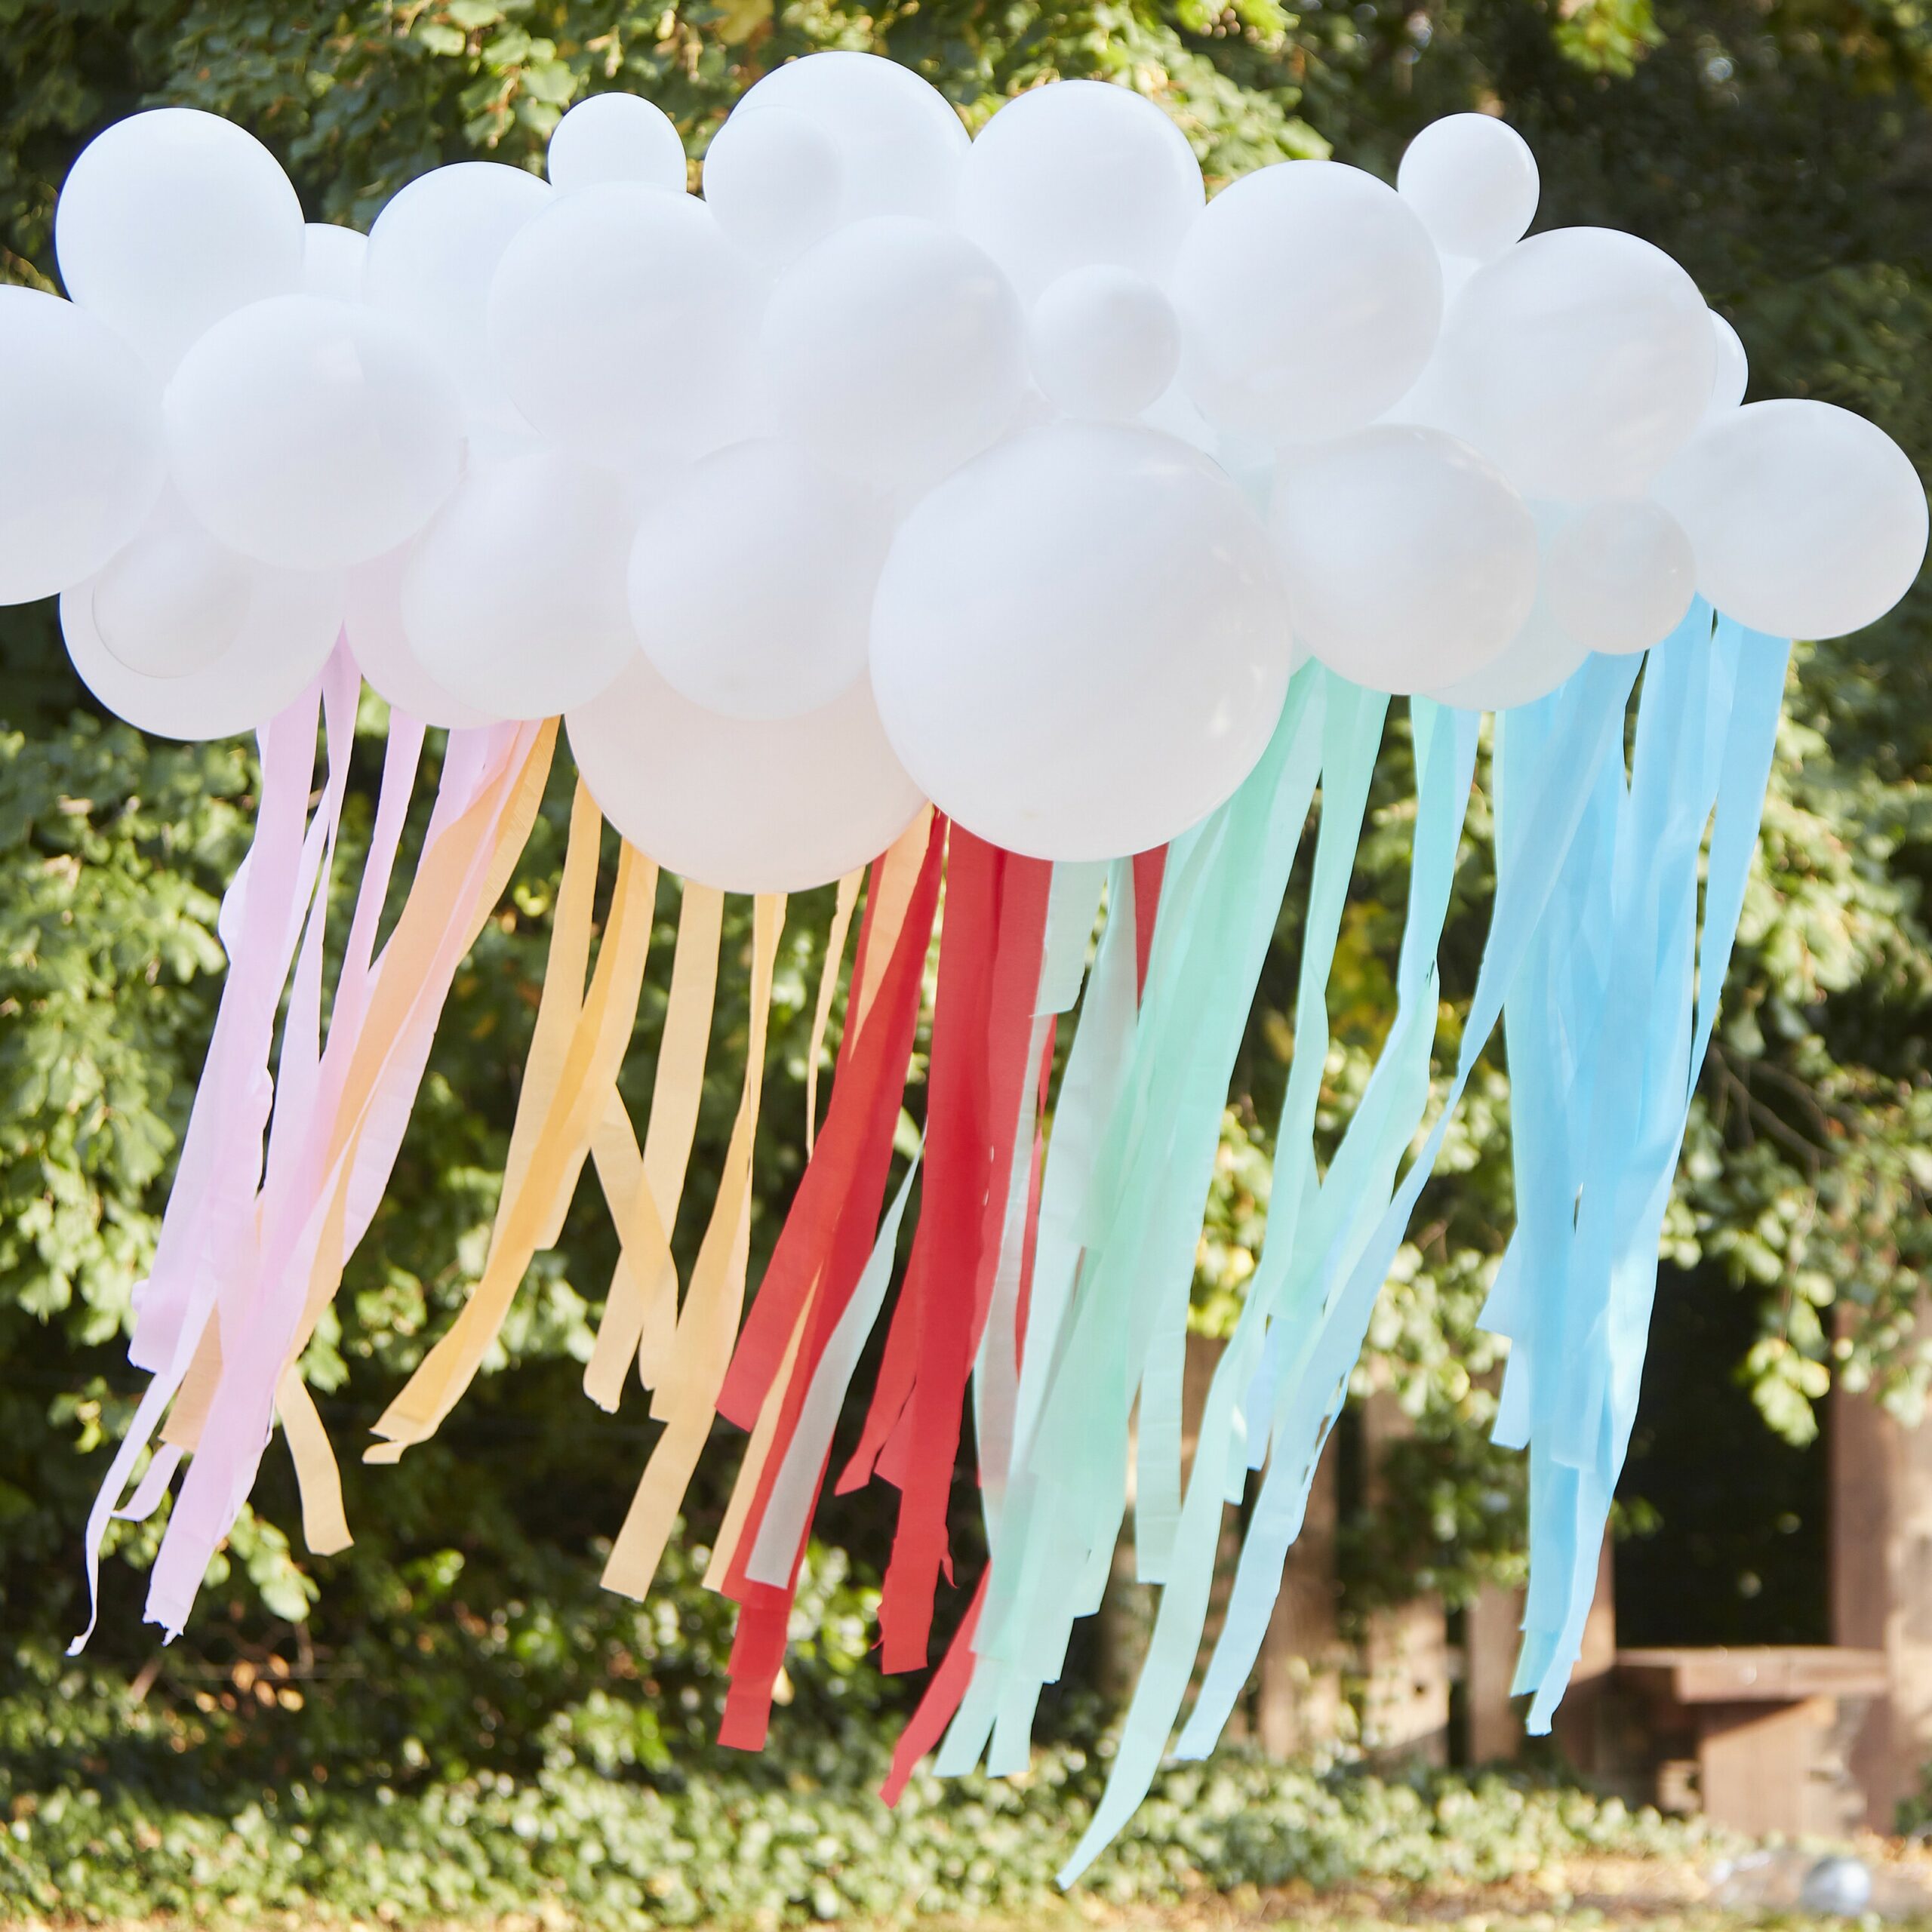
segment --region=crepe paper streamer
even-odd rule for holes
[[[361,1026],[352,1035],[331,1032],[310,1131],[323,1140],[322,1186],[306,1208],[299,1189],[284,1191],[278,1213],[264,1220],[252,1291],[223,1303],[219,1386],[151,1576],[146,1614],[173,1635],[184,1624],[208,1562],[245,1503],[266,1446],[275,1397],[340,1281],[345,1258],[361,1234],[390,1168],[449,981],[501,888],[533,823],[554,740],[554,727],[493,728],[460,756],[448,808],[432,817],[432,837],[395,932],[376,969],[376,986]],[[316,1503],[318,1528],[332,1530],[326,1493]]]
[[[863,1435],[838,1484],[842,1492],[859,1486],[875,1469],[900,1487],[900,1508],[878,1608],[884,1668],[889,1672],[924,1667],[938,1576],[950,1571],[946,1517],[968,1376],[990,1305],[1023,1088],[1030,1071],[1032,1034],[1044,951],[1051,866],[990,847],[955,824],[949,838],[946,905],[932,1035],[926,1136],[928,1162],[921,1218]]]
[[[805,1146],[808,1158],[815,1140],[817,1118],[817,1088],[821,1059],[844,948],[863,875],[862,867],[843,875],[837,883],[833,918],[827,938],[806,1061]]]
[[[769,1454],[758,1474],[746,1521],[761,1524],[783,1457],[832,1335],[877,1245],[874,1238],[915,1029],[939,892],[946,823],[935,814],[924,826],[916,878],[889,952],[881,937],[897,898],[891,881],[911,846],[904,840],[876,868],[856,971],[863,975],[866,959],[886,959],[860,1027],[848,1025],[826,1120],[735,1355],[731,1376],[762,1401],[774,1385],[785,1391]],[[775,1679],[782,1665],[810,1517],[826,1473],[822,1463],[782,1587],[755,1583],[745,1572],[748,1540],[741,1537],[721,1587],[741,1607],[728,1667],[731,1682],[718,1739],[729,1747],[757,1750],[764,1741]],[[807,1320],[790,1376],[776,1384],[758,1332],[781,1318],[795,1328],[802,1312]]]
[[[366,1462],[395,1462],[408,1447],[431,1437],[469,1384],[495,1340],[536,1251],[553,1243],[615,1082],[618,1067],[632,1034],[651,931],[657,867],[626,842],[620,848],[617,882],[589,989],[580,1008],[570,982],[585,956],[601,817],[580,785],[552,934],[563,972],[558,986],[546,980],[545,1001],[566,1001],[565,1014],[546,1026],[541,1005],[525,1081],[539,1124],[522,1138],[524,1161],[518,1169],[518,1137],[513,1129],[510,1181],[500,1207],[483,1275],[463,1309],[374,1427],[383,1441],[365,1451]]]
[[[633,1362],[645,1389],[654,1388],[669,1355],[675,1331],[679,1281],[671,1245],[697,1126],[714,1008],[724,911],[724,895],[713,888],[685,883],[664,1023],[660,1039],[648,1122],[642,1152],[614,1078],[593,1143],[598,1174],[619,1232],[621,1250],[584,1378],[585,1391],[606,1411],[615,1411]]]
[[[748,1266],[753,1152],[777,950],[784,921],[785,894],[760,894],[755,901],[750,1016],[744,1082],[716,1197],[678,1320],[665,1375],[654,1392],[651,1414],[667,1426],[654,1447],[604,1570],[604,1586],[640,1601],[647,1594],[712,1421],[739,1325]]]

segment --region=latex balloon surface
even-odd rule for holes
[[[334,569],[389,550],[420,526],[454,486],[463,465],[463,435],[460,398],[423,340],[389,315],[365,307],[303,294],[276,297],[238,312],[207,333],[181,364],[165,398],[168,445],[175,481],[193,512],[218,538],[246,556],[289,569]]]
[[[892,532],[887,505],[878,494],[829,469],[798,445],[760,438],[721,449],[699,463],[646,512],[630,555],[630,611],[645,654],[665,680],[691,701],[735,717],[768,719],[798,715],[827,704],[866,673],[871,603]]]
[[[1588,648],[1613,655],[1640,651],[1663,641],[1684,618],[1696,591],[1696,560],[1681,525],[1657,503],[1626,499],[1589,506],[1564,525],[1552,540],[1545,563],[1549,604],[1557,623]]]
[[[223,656],[240,635],[253,598],[251,568],[245,560],[219,543],[177,507],[159,515],[99,573],[94,582],[91,610],[94,629],[109,654],[128,669],[156,679],[176,678],[205,670]]]
[[[565,720],[571,747],[586,783],[611,823],[641,850],[687,878],[736,893],[798,891],[828,883],[877,856],[906,828],[923,803],[918,789],[897,762],[863,680],[828,706],[799,717],[771,721],[729,718],[689,703],[669,688],[640,654],[596,701],[570,712]]]
[[[1458,684],[1502,651],[1527,617],[1537,583],[1537,534],[1529,510],[1505,477],[1477,454],[1439,431],[1386,425],[1283,460],[1271,518],[1275,551],[1293,602],[1297,634],[1322,662],[1358,683],[1392,694],[1434,691]]]
[[[805,115],[780,106],[761,106],[756,112],[732,114],[715,134],[703,158],[704,200],[732,242],[774,266],[789,261],[828,232],[838,219],[844,198],[844,163],[833,134]]]
[[[93,314],[38,291],[0,285],[0,603],[23,602],[51,595],[97,570],[136,534],[160,493],[165,475],[159,394],[153,377],[124,340]]]
[[[568,109],[551,134],[546,150],[546,171],[552,186],[565,192],[611,183],[632,183],[681,195],[687,185],[687,164],[681,139],[669,117],[655,103],[625,93],[611,92],[590,96]]]
[[[1498,711],[1534,702],[1554,691],[1581,666],[1589,651],[1563,629],[1552,615],[1547,596],[1539,594],[1517,633],[1497,655],[1460,680],[1428,694],[1439,702],[1466,709]]]
[[[354,229],[330,224],[312,223],[305,227],[301,293],[352,303],[361,300],[368,237]]]
[[[1050,284],[1033,307],[1029,324],[1029,355],[1033,377],[1051,401],[1069,414],[1103,420],[1134,417],[1155,402],[1170,388],[1180,360],[1180,325],[1174,306],[1156,285],[1131,269],[1101,264],[1073,269]]]
[[[346,574],[344,631],[358,667],[371,687],[388,703],[429,726],[448,729],[491,722],[494,714],[455,697],[435,681],[420,661],[404,625],[401,607],[402,584],[414,548],[413,543],[356,567]]]
[[[1172,288],[1183,325],[1185,381],[1195,401],[1217,424],[1273,438],[1308,441],[1337,436],[1367,424],[1410,389],[1427,361],[1441,323],[1441,270],[1426,229],[1405,201],[1371,175],[1337,162],[1281,162],[1243,177],[1216,197],[1190,229],[1173,272]]]
[[[1490,260],[1522,238],[1535,214],[1540,190],[1539,170],[1527,142],[1506,123],[1487,114],[1463,113],[1444,117],[1426,126],[1405,150],[1398,171],[1397,190],[1419,215],[1441,254],[1479,262]]]
[[[946,481],[912,512],[895,538],[873,610],[871,666],[881,716],[903,761],[937,804],[983,837],[1031,856],[1076,860],[1118,855],[1160,844],[1206,814],[1238,785],[1267,743],[1287,686],[1291,647],[1287,611],[1262,526],[1226,477],[1196,450],[1144,427],[1067,423],[1036,429],[986,453]],[[965,558],[998,557],[997,571],[962,568]]]

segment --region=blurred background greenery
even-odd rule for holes
[[[607,1418],[577,1387],[614,1246],[594,1183],[525,1285],[491,1372],[437,1438],[395,1469],[365,1472],[355,1445],[478,1273],[542,966],[569,795],[566,757],[506,903],[457,981],[392,1192],[306,1364],[344,1458],[355,1547],[328,1561],[292,1547],[293,1482],[278,1453],[188,1635],[161,1652],[138,1617],[153,1527],[117,1526],[100,1631],[80,1666],[60,1654],[85,1616],[78,1549],[88,1501],[137,1390],[122,1352],[131,1289],[150,1249],[220,985],[213,914],[248,838],[255,774],[251,746],[165,747],[103,718],[67,670],[50,607],[0,611],[0,1805],[75,1783],[204,1793],[346,1783],[408,1792],[584,1767],[675,1790],[725,1770],[714,1746],[727,1608],[695,1583],[736,1454],[725,1440],[694,1491],[688,1538],[642,1608],[598,1592],[597,1571],[651,1436],[639,1404]],[[819,47],[869,48],[915,66],[977,127],[1010,94],[1051,76],[1096,75],[1141,90],[1174,115],[1215,183],[1280,158],[1333,153],[1386,176],[1423,121],[1469,106],[1504,113],[1532,142],[1543,171],[1540,226],[1598,222],[1644,234],[1683,260],[1747,345],[1753,395],[1811,395],[1861,410],[1932,463],[1932,20],[1914,0],[1472,0],[1080,5],[551,0],[0,0],[0,278],[57,288],[50,230],[57,188],[78,146],[116,117],[164,101],[215,109],[254,130],[288,165],[312,217],[364,226],[400,184],[437,163],[481,155],[534,168],[559,113],[588,92],[620,87],[658,100],[684,131],[693,168],[737,94],[775,63]],[[1835,1377],[1915,1415],[1929,1378],[1912,1307],[1932,1238],[1932,958],[1920,894],[1932,860],[1932,603],[1922,589],[1872,633],[1799,651],[1757,875],[1668,1226],[1655,1365],[1625,1487],[1624,1623],[1638,1641],[1822,1641],[1820,1401]],[[1344,1491],[1340,1541],[1346,1614],[1521,1575],[1521,1471],[1487,1445],[1497,1354],[1473,1322],[1509,1226],[1506,1076],[1484,1066],[1382,1303],[1358,1385],[1392,1390],[1412,1420],[1369,1512]],[[869,1777],[917,1687],[864,1663],[885,1513],[863,1494],[823,1511],[772,1749],[728,1775],[773,1792]],[[1284,909],[1230,1103],[1195,1284],[1198,1325],[1229,1324],[1266,1219],[1269,1130],[1286,1075],[1302,886]],[[1337,964],[1324,1131],[1345,1120],[1387,1023],[1408,844],[1406,737],[1395,722]],[[768,1250],[801,1163],[804,1059],[830,894],[795,900],[781,959],[754,1242]],[[745,1032],[743,975],[727,965],[692,1192],[678,1236],[689,1257],[728,1128]],[[1487,851],[1466,845],[1444,968],[1449,1054],[1486,924]],[[1103,1674],[1082,1654],[1045,1709],[1043,1734],[1077,1764],[1104,1734]],[[659,945],[624,1084],[635,1109],[648,1097],[670,951]],[[370,702],[346,846],[365,836],[382,719]],[[733,901],[726,960],[745,955],[750,906]]]

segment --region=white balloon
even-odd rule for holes
[[[94,577],[91,610],[96,632],[109,653],[131,671],[157,679],[177,678],[205,670],[224,655],[242,632],[254,592],[248,561],[218,543],[177,506],[170,504]]]
[[[644,515],[630,555],[629,609],[645,651],[661,675],[685,697],[712,711],[748,719],[796,717],[829,703],[866,671],[871,601],[892,533],[888,506],[877,494],[831,471],[798,445],[760,438],[732,445],[706,458]]]
[[[0,285],[0,605],[24,602],[51,595],[97,571],[136,534],[159,495],[165,476],[159,396],[154,378],[122,338],[95,316],[56,297],[17,286]]]
[[[493,278],[505,250],[521,227],[552,202],[554,190],[524,169],[496,163],[466,162],[435,168],[407,185],[384,207],[371,230],[365,275],[365,299],[414,325],[438,350],[471,407],[489,408],[497,402],[486,333],[485,312]]]
[[[1367,424],[1411,389],[1428,359],[1441,322],[1442,276],[1435,250],[1417,214],[1393,190],[1364,171],[1331,162],[1298,161],[1266,167],[1238,180],[1216,198],[1192,226],[1175,266],[1172,287],[1183,328],[1185,383],[1208,418],[1234,429],[1299,441],[1332,438]]]
[[[1698,589],[1715,608],[1749,628],[1778,636],[1817,639],[1848,633],[1877,620],[1902,598],[1916,577],[1927,549],[1927,512],[1924,489],[1909,459],[1881,429],[1850,412],[1817,401],[1783,400],[1749,404],[1700,432],[1657,481],[1655,497],[1681,524],[1697,557]]]
[[[878,856],[909,825],[924,801],[888,744],[866,680],[861,678],[830,705],[801,717],[773,721],[730,718],[692,704],[672,690],[640,654],[607,692],[566,716],[568,740],[583,779],[611,824],[636,847],[685,878],[736,893],[798,891],[830,882]]]
[[[971,143],[961,183],[961,217],[964,231],[989,251],[1027,301],[1065,272],[1094,263],[1125,268],[1157,281],[1164,277],[1206,197],[1200,169],[1185,135],[1161,108],[1124,86],[1077,79],[1036,87],[1007,102]]]
[[[970,143],[963,123],[944,96],[905,66],[877,55],[829,50],[808,55],[774,69],[746,93],[733,110],[733,118],[780,106],[814,122],[832,140],[838,152],[842,189],[837,220],[845,223],[889,214],[946,222],[954,215],[959,177]]]
[[[873,609],[873,686],[888,733],[907,769],[940,807],[980,836],[1028,856],[1071,861],[1118,857],[1165,842],[1223,802],[1254,765],[1273,731],[1291,671],[1291,625],[1263,526],[1220,469],[1188,445],[1140,426],[1059,422],[1001,444],[946,481],[912,512],[894,540]]]
[[[776,265],[788,262],[829,232],[838,218],[844,193],[844,165],[836,140],[817,122],[785,108],[761,106],[754,112],[733,112],[718,130],[703,157],[703,193],[720,227],[737,246]]]
[[[1447,426],[1497,462],[1526,495],[1564,503],[1639,493],[1696,427],[1711,395],[1715,351],[1706,308],[1693,280],[1668,254],[1634,236],[1601,228],[1555,229],[1522,242],[1481,269],[1460,294],[1445,328],[1438,362]]]
[[[334,224],[311,223],[305,228],[301,292],[340,301],[361,301],[368,237],[355,229]]]
[[[1555,621],[1588,649],[1609,654],[1635,654],[1660,643],[1675,629],[1689,610],[1696,589],[1696,562],[1690,542],[1676,520],[1654,502],[1623,499],[1591,505],[1564,524],[1551,540],[1544,565],[1548,599]]]
[[[323,667],[341,631],[343,587],[340,574],[286,571],[257,565],[249,568],[248,605],[237,633],[209,663],[182,675],[156,677],[131,668],[109,651],[97,625],[97,596],[101,580],[89,579],[63,593],[60,608],[63,632],[74,669],[98,700],[110,712],[146,732],[177,740],[204,740],[254,730],[296,700]]]
[[[1589,649],[1567,633],[1552,615],[1547,596],[1538,595],[1519,630],[1500,654],[1462,680],[1429,694],[1439,702],[1464,709],[1499,711],[1533,702],[1555,690],[1580,668],[1589,655]]]
[[[405,634],[418,662],[432,681],[461,702],[502,718],[537,718],[595,699],[640,652],[626,602],[626,561],[635,518],[622,478],[562,451],[544,451],[472,472],[422,537],[403,574],[401,605]]]
[[[432,678],[419,660],[403,624],[401,600],[403,578],[416,546],[412,543],[351,569],[346,578],[345,633],[358,667],[370,686],[392,706],[430,727],[449,729],[494,722],[495,715],[455,698]]]
[[[1029,354],[1034,378],[1049,398],[1068,414],[1098,419],[1130,418],[1150,408],[1169,389],[1180,363],[1180,324],[1172,304],[1155,283],[1130,269],[1101,264],[1072,269],[1051,284],[1035,305],[1029,320]]]
[[[756,295],[751,275],[702,202],[632,183],[584,188],[558,198],[506,247],[489,295],[488,340],[511,400],[541,433],[595,461],[622,467],[653,451],[693,457],[728,439],[737,424],[752,377]]]
[[[108,128],[85,149],[69,172],[56,211],[54,245],[68,294],[131,341],[153,368],[165,376],[196,338],[220,318],[252,302],[297,289],[302,278],[304,226],[299,198],[273,155],[245,130],[218,116],[191,109],[163,108],[136,115]]]
[[[1398,171],[1397,189],[1420,217],[1443,254],[1487,261],[1521,238],[1535,214],[1540,180],[1534,156],[1522,137],[1500,119],[1485,114],[1466,112],[1444,117],[1425,127],[1406,148]]]
[[[592,95],[568,109],[551,134],[546,151],[546,170],[552,186],[565,192],[618,181],[638,183],[680,195],[686,190],[688,171],[682,141],[674,122],[656,103],[636,96],[615,91]]]
[[[1706,425],[1734,412],[1742,405],[1749,383],[1748,356],[1737,331],[1724,316],[1712,310],[1710,322],[1715,346],[1715,364],[1712,387],[1703,420]]]
[[[1278,470],[1271,530],[1302,641],[1329,667],[1368,688],[1400,694],[1454,685],[1498,655],[1525,621],[1537,592],[1537,536],[1531,513],[1506,478],[1473,451],[1435,429],[1383,424],[1321,448],[1286,453]]]
[[[463,422],[457,395],[426,346],[392,317],[351,304],[295,294],[257,303],[226,318],[202,337],[179,368],[163,401],[168,448],[176,482],[194,514],[218,538],[245,555],[285,568],[328,570],[360,561],[392,548],[420,527],[454,485],[463,467]]]
[[[794,263],[773,290],[763,320],[760,363],[774,417],[786,433],[811,447],[828,463],[861,480],[885,485],[928,483],[991,444],[1010,424],[1026,386],[1023,320],[1013,291],[989,256],[966,238],[928,222],[888,216],[841,228]]]

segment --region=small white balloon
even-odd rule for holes
[[[1590,654],[1587,648],[1568,635],[1552,615],[1548,598],[1540,593],[1518,632],[1499,655],[1460,681],[1428,694],[1439,702],[1463,709],[1500,711],[1533,702],[1552,692],[1579,669]]]
[[[91,616],[100,641],[117,660],[131,671],[158,679],[179,678],[205,670],[224,655],[242,632],[254,592],[248,561],[220,544],[177,508],[171,507],[103,568],[94,580]]]
[[[434,683],[463,703],[499,718],[525,719],[552,715],[598,697],[640,652],[627,608],[626,565],[635,516],[622,478],[561,451],[543,451],[472,472],[420,540],[404,573],[401,601],[405,632],[415,658]]]
[[[361,301],[368,237],[352,228],[334,224],[311,223],[306,227],[301,288],[303,293],[340,301]]]
[[[1554,229],[1521,242],[1481,269],[1461,292],[1444,330],[1435,372],[1447,426],[1496,462],[1526,495],[1561,503],[1639,493],[1695,429],[1711,396],[1715,351],[1706,307],[1692,278],[1664,252],[1633,236],[1602,228]]]
[[[1273,165],[1242,177],[1215,198],[1192,226],[1177,261],[1171,285],[1183,330],[1183,382],[1210,420],[1245,432],[1299,441],[1338,437],[1370,422],[1410,390],[1428,359],[1441,319],[1442,276],[1435,250],[1418,216],[1392,189],[1360,170],[1331,162],[1300,161]]]
[[[905,830],[924,802],[916,786],[898,763],[882,730],[867,681],[861,678],[829,705],[798,718],[764,721],[728,718],[691,703],[666,685],[641,654],[596,701],[569,712],[565,728],[583,782],[612,825],[635,846],[688,881],[743,894],[803,891],[832,881],[879,855]]]
[[[401,583],[416,546],[412,543],[353,568],[346,575],[344,631],[358,667],[370,686],[389,705],[428,726],[447,729],[475,726],[495,721],[495,715],[454,697],[434,680],[420,663],[405,629],[401,610]]]
[[[838,220],[844,195],[844,165],[837,142],[818,122],[783,107],[761,106],[752,113],[733,112],[718,130],[703,155],[702,192],[721,229],[737,246],[774,265],[789,262],[829,232]]]
[[[837,218],[841,223],[881,215],[903,215],[946,223],[955,216],[959,178],[970,143],[964,125],[946,97],[909,68],[881,56],[829,50],[789,61],[763,76],[734,108],[732,118],[781,107],[814,122],[834,143],[839,155],[841,192]]]
[[[1712,310],[1709,321],[1715,346],[1715,364],[1712,388],[1703,421],[1705,426],[1741,408],[1749,384],[1749,356],[1735,328],[1724,317]]]
[[[795,717],[829,703],[866,671],[871,603],[892,532],[888,505],[878,494],[832,471],[798,445],[758,438],[731,445],[705,458],[644,515],[630,556],[630,611],[645,652],[663,678],[690,701],[728,715],[756,719]]]
[[[1156,285],[1130,269],[1104,264],[1073,269],[1051,284],[1035,305],[1029,324],[1029,355],[1034,378],[1049,398],[1069,414],[1100,420],[1134,417],[1158,401],[1171,386],[1180,360],[1180,323],[1172,304]]]
[[[331,569],[363,561],[394,547],[421,527],[455,485],[463,466],[463,431],[460,401],[449,380],[420,340],[391,316],[355,305],[296,294],[254,304],[217,324],[183,359],[164,398],[168,443],[176,482],[193,513],[217,538],[248,557],[289,569]]]
[[[1522,238],[1535,214],[1540,180],[1534,153],[1519,134],[1495,116],[1467,112],[1443,117],[1423,128],[1406,149],[1398,170],[1397,189],[1418,214],[1441,253],[1481,262],[1491,259]]]
[[[464,162],[435,168],[405,186],[383,208],[371,229],[365,275],[365,299],[412,325],[437,349],[472,408],[491,408],[500,401],[489,354],[485,317],[491,284],[504,251],[518,231],[554,200],[554,191],[543,180],[521,168],[490,162]]]
[[[1143,426],[1060,421],[999,445],[947,479],[912,511],[897,534],[873,606],[872,684],[888,733],[906,768],[938,806],[981,837],[1028,856],[1071,862],[1118,857],[1163,844],[1221,804],[1252,768],[1275,729],[1292,664],[1289,615],[1262,525],[1220,468],[1192,447]]]
[[[155,675],[131,668],[109,650],[98,628],[100,578],[88,579],[62,594],[60,608],[63,632],[75,670],[97,700],[110,712],[146,732],[172,739],[201,741],[255,730],[299,697],[326,663],[341,631],[344,594],[340,573],[298,573],[256,565],[248,567],[246,609],[235,634],[201,666],[174,675]],[[210,606],[217,622],[226,625],[226,614]]]
[[[155,378],[122,337],[91,314],[54,296],[17,286],[0,285],[0,605],[26,602],[54,594],[96,571],[136,534],[160,494],[165,476],[159,393]]]
[[[739,423],[751,381],[757,294],[750,272],[701,201],[625,182],[582,189],[558,198],[506,247],[489,297],[487,327],[497,368],[515,407],[542,434],[596,461],[623,467],[651,451],[694,457],[729,438]]]
[[[886,216],[840,229],[795,263],[774,288],[764,316],[760,363],[773,413],[782,429],[845,474],[880,485],[924,485],[991,444],[1011,423],[1026,386],[1023,321],[1013,291],[988,255],[966,238],[929,222]]]
[[[154,368],[165,377],[195,339],[216,321],[245,305],[300,287],[303,255],[303,217],[295,190],[272,153],[251,134],[221,117],[190,109],[163,108],[136,115],[109,128],[86,147],[70,169],[56,210],[54,246],[68,294],[132,342]]]
[[[1527,617],[1537,587],[1537,531],[1530,511],[1506,478],[1472,451],[1433,429],[1383,424],[1320,448],[1286,453],[1278,471],[1271,531],[1303,642],[1330,668],[1370,688],[1399,694],[1454,686],[1500,654]]]
[[[687,187],[687,164],[682,141],[674,122],[655,103],[620,91],[592,95],[568,109],[550,136],[545,162],[549,180],[555,189],[568,192],[611,183],[634,183],[681,195]]]
[[[1915,580],[1927,549],[1927,512],[1924,488],[1909,459],[1881,429],[1849,411],[1814,400],[1780,400],[1748,405],[1701,432],[1657,481],[1655,497],[1681,523],[1697,558],[1698,589],[1716,609],[1751,629],[1780,637],[1823,639],[1860,629],[1890,611]]]
[[[1565,523],[1552,539],[1544,565],[1548,599],[1555,621],[1588,649],[1609,654],[1632,654],[1660,644],[1676,629],[1690,608],[1696,589],[1696,562],[1689,540],[1675,518],[1654,503],[1642,500],[1619,500],[1591,505]]]
[[[987,250],[1029,302],[1066,271],[1096,263],[1128,269],[1157,281],[1164,278],[1206,198],[1200,169],[1185,135],[1159,107],[1123,85],[1078,79],[1033,88],[1003,105],[972,142],[961,189],[961,220],[967,233]]]

